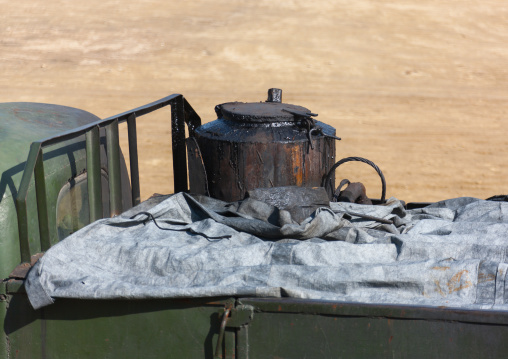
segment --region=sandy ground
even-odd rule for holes
[[[268,0],[162,1],[70,1],[0,0],[0,102],[21,101],[45,102],[77,107],[105,118],[174,93],[183,93],[205,122],[215,119],[214,106],[225,101],[263,101],[269,87],[283,88],[283,101],[304,106],[319,114],[319,119],[334,126],[343,141],[337,145],[337,157],[360,156],[371,159],[381,167],[388,182],[388,195],[411,201],[430,201],[465,195],[483,198],[508,192],[507,138],[508,110],[508,3],[490,0],[451,1],[413,0],[390,1],[362,0],[350,1]],[[142,197],[146,197],[155,192],[168,193],[172,188],[169,115],[167,111],[140,119]],[[379,197],[380,181],[371,169],[362,164],[347,164],[337,172],[337,177],[365,182],[370,196]]]

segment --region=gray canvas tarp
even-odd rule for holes
[[[120,299],[231,296],[282,297],[333,300],[349,302],[423,305],[483,309],[508,310],[508,290],[504,284],[508,266],[508,203],[486,201],[473,198],[460,198],[439,202],[423,209],[406,211],[398,200],[392,198],[383,207],[331,202],[330,208],[321,208],[299,225],[289,218],[288,214],[265,203],[250,199],[230,204],[206,197],[178,193],[155,205],[148,201],[115,218],[100,220],[84,228],[52,247],[29,272],[25,285],[31,303],[36,308],[51,304],[55,298]],[[343,215],[352,212],[393,220],[391,225]]]

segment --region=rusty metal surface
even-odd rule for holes
[[[366,190],[365,186],[359,182],[351,183],[342,191],[340,191],[337,197],[337,202],[345,202],[363,204],[367,204],[371,205],[372,201],[367,197]]]
[[[249,131],[241,131],[227,130],[223,136],[212,137],[209,132],[201,136],[200,130],[196,131],[197,137],[207,175],[209,192],[212,197],[228,201],[236,201],[244,198],[246,192],[251,189],[285,186],[300,186],[317,187],[321,185],[325,175],[333,165],[335,156],[335,141],[325,137],[313,138],[314,149],[310,150],[306,136],[299,129],[285,127],[275,129],[271,128],[267,131],[260,131],[256,129]],[[323,124],[325,131],[334,133],[334,129]],[[191,186],[191,191],[198,193],[196,188]]]
[[[15,267],[13,271],[9,274],[9,278],[16,279],[23,279],[27,276],[26,275],[30,269],[44,254],[45,253],[37,253],[33,255],[32,255],[30,259],[30,263],[22,263]]]
[[[216,105],[217,120],[196,128],[193,138],[193,143],[188,142],[190,192],[207,195],[229,202],[243,199],[247,191],[256,188],[267,188],[289,186],[320,187],[334,163],[336,132],[333,127],[317,121],[313,117],[318,116],[304,107],[281,103],[282,90],[273,88],[268,90],[268,98],[266,102],[252,103],[232,102]]]
[[[221,323],[219,329],[219,333],[216,346],[214,355],[214,359],[220,359],[225,357],[225,353],[223,351],[223,344],[225,331],[227,322],[229,318],[230,313],[233,308],[234,304],[234,302],[228,302],[230,303],[226,303],[222,317]]]
[[[362,162],[369,165],[376,171],[380,178],[382,187],[381,194],[381,198],[380,202],[384,204],[386,193],[386,181],[384,176],[382,172],[378,166],[370,160],[360,157],[348,157],[342,159],[333,165],[328,174],[325,178],[323,184],[322,184],[327,190],[330,195],[330,199],[334,197],[335,172],[337,168],[341,165],[348,162]],[[342,184],[342,181],[339,187],[340,188]],[[349,182],[348,180],[345,181]]]

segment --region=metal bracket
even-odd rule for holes
[[[254,307],[250,305],[240,305],[235,308],[233,308],[234,303],[228,302],[223,309],[219,312],[219,317],[222,318],[219,330],[219,334],[215,350],[214,359],[222,359],[221,351],[223,343],[225,330],[227,328],[241,328],[247,326],[252,320],[254,316]]]
[[[228,321],[226,323],[226,327],[233,328],[239,328],[247,325],[253,320],[254,314],[254,307],[249,305],[240,305],[235,308],[231,309]]]
[[[24,286],[24,282],[23,280],[9,279],[6,283],[6,290],[7,294],[17,294],[19,293],[26,294],[26,290]]]
[[[6,282],[4,280],[0,280],[0,301],[4,300],[5,297],[7,293]]]

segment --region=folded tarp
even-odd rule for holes
[[[283,211],[284,218],[277,218],[279,212],[271,205],[251,199],[233,203],[226,203],[206,197],[178,193],[159,203],[148,201],[114,218],[99,220],[73,234],[48,250],[28,274],[25,285],[31,303],[36,309],[52,303],[57,298],[104,299],[128,299],[226,296],[287,297],[332,300],[348,302],[440,306],[480,309],[508,310],[508,290],[505,285],[505,277],[508,266],[508,203],[486,201],[473,198],[460,198],[442,201],[422,209],[405,211],[399,200],[392,198],[384,205],[375,206],[346,203],[331,203],[329,208],[319,208],[302,223],[295,222]],[[391,220],[393,225],[357,217],[354,212]]]

